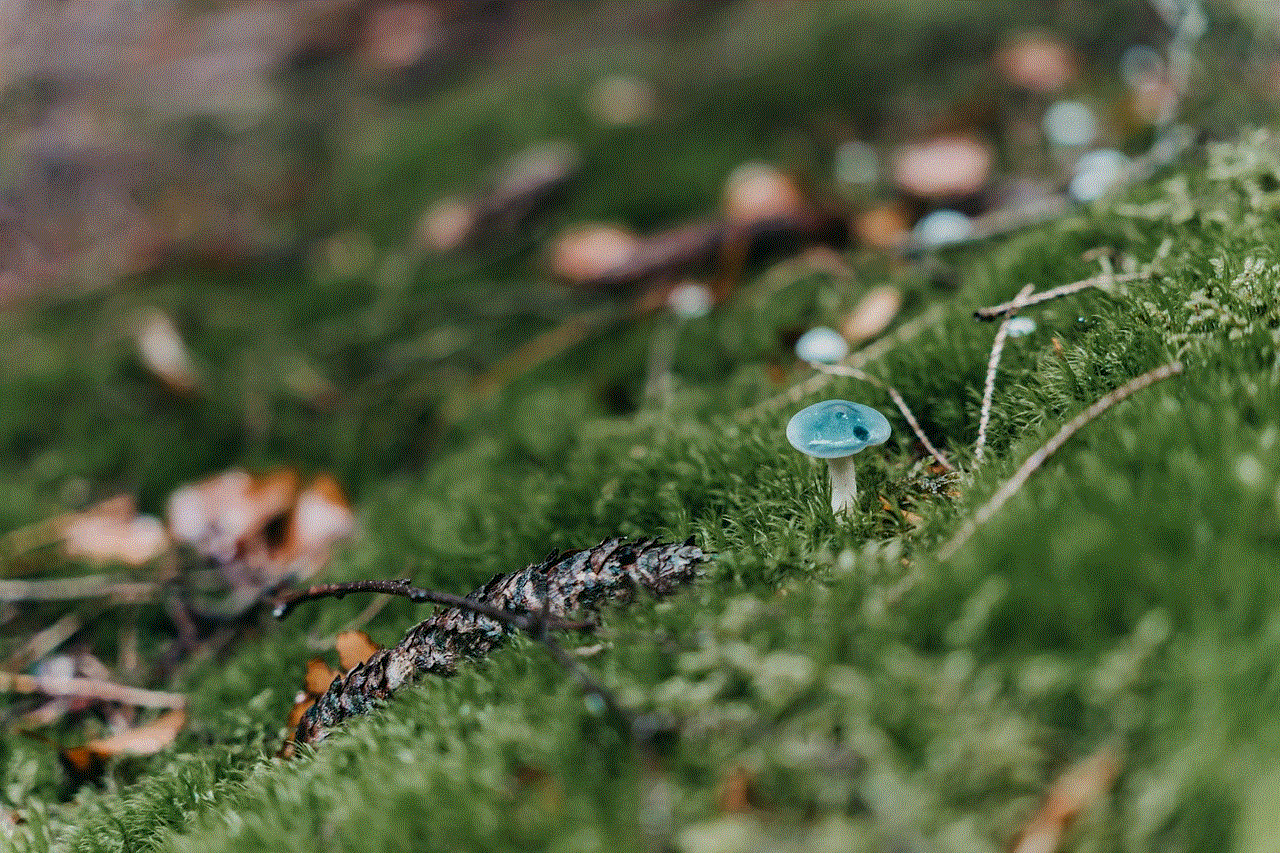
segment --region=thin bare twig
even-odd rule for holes
[[[1044,462],[1078,431],[1111,407],[1152,384],[1182,372],[1182,362],[1175,361],[1144,373],[1105,395],[1067,423],[1039,449],[1032,454],[1019,468],[938,552],[938,559],[943,562],[955,555],[981,525],[990,519],[1025,483]]]
[[[180,694],[136,688],[99,680],[75,677],[67,678],[52,678],[0,671],[0,692],[17,693],[36,693],[54,697],[80,698],[150,708],[184,708],[186,703],[186,697]]]
[[[327,651],[333,648],[338,634],[355,631],[361,631],[394,597],[383,594],[376,594],[369,605],[332,635],[323,637],[314,629],[308,634],[307,641],[308,648],[318,651]]]
[[[75,516],[75,513],[65,513],[45,519],[8,532],[0,536],[0,559],[9,560],[25,555],[29,552],[58,542],[66,528]]]
[[[915,435],[925,448],[946,471],[955,471],[954,467],[943,453],[932,443],[924,432],[900,393],[892,386],[858,368],[840,364],[827,364],[816,362],[809,362],[814,369],[826,374],[845,376],[861,380],[885,390],[891,398]]]
[[[851,355],[843,362],[844,366],[858,368],[881,358],[900,344],[908,342],[942,319],[945,313],[945,306],[939,303],[932,306],[923,313],[869,346]],[[832,381],[833,374],[818,373],[778,394],[739,412],[738,419],[747,420],[799,402],[807,396],[823,388]]]
[[[91,598],[109,598],[126,603],[135,603],[153,600],[158,594],[161,585],[151,582],[135,582],[124,580],[116,576],[92,575],[80,577],[36,581],[18,580],[0,580],[0,601],[58,601]]]
[[[462,596],[412,586],[409,578],[392,580],[371,580],[317,585],[289,593],[277,601],[271,614],[277,619],[285,619],[295,606],[303,602],[326,597],[343,598],[346,594],[371,592],[405,597],[417,603],[431,603],[465,610],[494,619],[516,629],[528,631],[537,625],[544,624],[544,619],[528,617]],[[587,627],[585,623],[549,617],[545,621],[545,626],[559,629],[578,630]]]
[[[998,366],[1009,331],[1010,322],[1016,314],[1026,303],[1026,299],[1033,289],[1033,285],[1029,284],[1023,287],[1011,303],[1011,308],[1004,318],[996,333],[988,363],[981,406],[978,433],[975,444],[974,457],[975,463],[980,463],[983,459],[992,406],[995,380]]]
[[[978,320],[994,321],[1014,312],[1020,308],[1030,307],[1057,298],[1073,294],[1093,287],[1104,288],[1119,283],[1151,279],[1156,274],[1154,269],[1142,272],[1127,273],[1116,275],[1104,274],[1061,285],[1041,292],[1032,294],[1019,305],[1017,299],[995,305],[977,309],[973,314]]]
[[[72,612],[66,614],[52,624],[33,635],[17,649],[10,654],[3,664],[3,669],[17,671],[25,668],[34,662],[43,658],[56,649],[82,629],[86,622],[97,617],[106,607],[100,604],[86,613]]]

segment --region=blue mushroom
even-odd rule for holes
[[[835,399],[814,404],[796,413],[788,423],[786,433],[788,440],[797,450],[810,456],[827,460],[832,489],[831,502],[833,513],[840,514],[855,506],[857,493],[853,456],[867,447],[884,443],[891,434],[889,422],[879,411],[861,404]]]
[[[797,357],[804,361],[812,363],[835,363],[844,359],[849,353],[849,345],[845,338],[833,328],[818,326],[804,333],[796,342],[795,350]]]

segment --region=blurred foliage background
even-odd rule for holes
[[[1271,849],[1280,734],[1273,609],[1280,498],[1275,464],[1279,159],[1270,129],[1280,105],[1280,9],[1265,0],[969,0],[838,3],[706,2],[5,2],[0,6],[0,647],[7,677],[71,675],[179,696],[188,717],[145,756],[103,745],[166,716],[104,699],[8,691],[0,753],[0,828],[29,849],[682,849],[1011,849],[1047,825],[1069,849]],[[459,592],[546,555],[615,534],[693,537],[718,556],[698,588],[668,603],[612,613],[587,660],[629,705],[676,720],[655,764],[628,751],[584,704],[576,686],[526,641],[448,682],[430,682],[293,765],[273,760],[307,660],[353,624],[389,644],[424,614],[405,603],[330,602],[277,626],[261,606],[276,583],[404,576]],[[893,412],[895,437],[860,470],[862,514],[843,524],[827,511],[821,473],[784,444],[785,416],[820,393],[792,347],[815,325],[835,326],[909,400],[925,431],[965,472],[957,479],[931,469],[883,389],[840,378],[827,387]],[[1040,442],[1099,395],[1176,356],[1189,373],[1081,436],[955,561],[930,556]],[[1102,271],[1153,279],[1052,304],[1001,367],[987,468],[971,454],[993,326],[973,321],[972,309]],[[45,583],[84,583],[98,593],[54,600]],[[68,532],[86,520],[115,536],[86,545]],[[1058,784],[1081,767],[1084,803]],[[234,516],[231,551],[209,537]],[[77,747],[104,760],[82,768]]]

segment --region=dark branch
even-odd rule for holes
[[[590,627],[591,623],[544,616],[536,620],[524,615],[506,610],[466,597],[412,586],[409,578],[391,580],[367,580],[316,585],[289,593],[278,600],[271,614],[277,619],[285,619],[295,606],[306,601],[327,597],[341,598],[352,593],[378,593],[402,596],[418,603],[431,603],[461,609],[491,618],[517,630],[530,631],[538,625],[564,630],[580,630]]]

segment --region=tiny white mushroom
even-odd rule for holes
[[[797,357],[804,361],[830,364],[842,361],[849,353],[849,345],[845,338],[837,331],[829,327],[819,326],[804,333],[796,342],[795,349]]]

